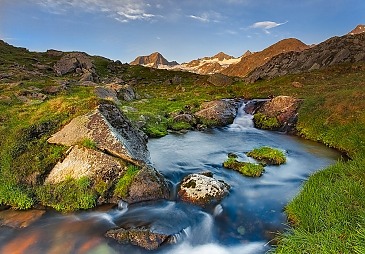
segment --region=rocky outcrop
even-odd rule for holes
[[[308,49],[300,52],[290,52],[281,54],[274,57],[265,64],[255,69],[247,76],[246,80],[249,82],[253,82],[260,79],[270,79],[278,76],[282,76],[288,74],[298,73],[320,69],[342,63],[352,63],[365,61],[365,33],[361,33],[357,34],[352,34],[339,37],[334,37]]]
[[[169,189],[167,184],[164,178],[158,171],[153,168],[149,166],[144,166],[136,175],[133,179],[133,181],[129,187],[127,196],[122,199],[129,203],[135,203],[150,200],[165,199],[169,198]]]
[[[216,101],[206,102],[201,105],[200,111],[196,112],[195,115],[200,121],[200,122],[205,123],[209,125],[220,126],[224,126],[232,123],[236,116],[238,107],[238,103],[233,100],[218,100]]]
[[[57,164],[51,171],[45,180],[45,184],[57,184],[70,178],[74,179],[78,179],[82,177],[87,177],[91,182],[90,188],[95,188],[95,186],[104,186],[105,189],[98,199],[98,204],[109,203],[117,203],[119,198],[129,203],[133,203],[151,200],[163,199],[169,197],[169,188],[163,176],[153,168],[147,165],[149,158],[149,154],[146,144],[147,140],[143,133],[135,129],[115,105],[107,104],[101,104],[91,113],[75,118],[67,125],[48,140],[49,143],[53,143],[71,146],[65,159]],[[121,197],[118,193],[114,191],[115,187],[119,180],[124,177],[128,170],[128,164],[132,164],[137,166],[137,170],[133,176],[132,180],[125,185],[126,190]]]
[[[349,35],[351,35],[363,33],[365,32],[365,25],[359,24],[361,25],[359,25],[351,31],[350,30]]]
[[[285,52],[299,52],[304,50],[308,48],[308,46],[299,40],[292,38],[288,38],[290,39],[285,39],[280,41],[269,47],[261,51],[252,54],[248,54],[247,56],[242,58],[240,62],[233,64],[220,73],[230,76],[244,77],[249,73],[258,67],[263,65],[275,56]]]
[[[136,228],[131,228],[127,229],[123,228],[113,229],[106,232],[105,236],[112,238],[116,240],[122,244],[132,244],[144,248],[148,250],[155,250],[163,244],[170,242],[171,236],[164,234],[154,232],[149,228],[141,227]]]
[[[143,133],[135,129],[129,121],[115,105],[109,104],[100,104],[93,112],[73,119],[71,122],[58,132],[53,135],[48,140],[49,143],[53,143],[71,146],[87,141],[91,141],[97,149],[113,155],[127,161],[137,164],[139,160],[147,164],[149,156],[147,148],[147,138]]]
[[[229,86],[233,84],[234,80],[230,77],[226,76],[222,74],[217,73],[210,76],[207,81],[216,86]]]
[[[82,76],[80,81],[89,81],[98,82],[99,80],[97,73],[96,75],[95,67],[93,64],[92,60],[87,54],[79,52],[71,52],[73,53],[68,53],[62,56],[60,60],[56,62],[53,68],[55,73],[60,76],[67,74],[74,73],[81,74]]]
[[[272,99],[265,102],[261,104],[256,113],[260,113],[269,118],[275,118],[278,123],[277,129],[286,132],[290,132],[294,131],[295,125],[297,121],[298,113],[297,112],[301,102],[301,100],[288,96],[277,96]],[[255,117],[254,120],[255,123]]]
[[[218,180],[214,178],[212,173],[208,172],[209,173],[193,174],[189,175],[182,180],[179,187],[178,194],[180,198],[184,201],[202,206],[205,206],[212,203],[219,202],[228,194],[229,189],[229,185],[222,181]]]

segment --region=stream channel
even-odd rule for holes
[[[252,116],[245,113],[241,107],[233,124],[226,127],[210,129],[203,131],[190,131],[184,134],[173,133],[158,139],[150,139],[148,146],[153,166],[163,174],[172,184],[172,199],[153,202],[145,202],[128,206],[113,207],[102,207],[92,211],[87,211],[64,215],[49,211],[29,227],[22,229],[14,229],[0,226],[0,253],[78,253],[99,254],[109,253],[140,254],[147,253],[178,254],[188,253],[193,254],[247,254],[266,253],[271,247],[270,242],[277,232],[281,232],[287,228],[284,207],[299,191],[303,183],[312,173],[333,163],[341,157],[339,153],[320,144],[280,133],[255,129],[252,122]],[[229,194],[218,205],[202,208],[179,201],[176,197],[176,187],[187,174],[211,171],[217,179],[223,180],[231,186]],[[284,151],[287,159],[285,164],[278,166],[266,166],[264,174],[259,178],[245,177],[235,171],[223,168],[222,164],[227,158],[227,154],[232,152],[238,155],[238,160],[254,162],[252,158],[247,157],[245,153],[260,146],[269,146]],[[120,245],[115,240],[104,237],[104,233],[109,229],[121,226],[144,226],[151,226],[155,231],[175,235],[176,244],[163,246],[154,252],[130,245]]]

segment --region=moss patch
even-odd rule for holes
[[[128,195],[129,190],[130,186],[132,183],[134,178],[138,173],[140,170],[140,168],[136,166],[132,165],[128,166],[127,170],[123,176],[124,177],[121,177],[115,187],[114,194],[114,196],[116,196],[119,198],[126,198]]]
[[[276,118],[277,117],[269,117],[262,113],[256,113],[255,115],[254,113],[253,121],[256,128],[268,130],[275,130],[279,128],[280,126],[280,124]]]
[[[267,164],[274,165],[280,165],[286,162],[286,158],[283,152],[277,149],[276,149],[269,147],[264,146],[264,147],[257,148],[247,153],[247,156],[251,157]]]
[[[251,177],[260,177],[264,171],[264,166],[263,166],[260,164],[256,164],[248,162],[241,162],[237,160],[233,157],[230,157],[223,163],[223,167],[237,171],[246,176]]]
[[[68,212],[81,209],[88,209],[94,207],[96,204],[96,196],[94,192],[90,187],[91,183],[87,177],[83,177],[77,180],[70,178],[60,183],[56,184],[48,184],[37,188],[36,191],[37,196],[41,204],[55,208],[58,211],[64,212]]]

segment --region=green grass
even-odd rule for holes
[[[262,113],[255,113],[254,116],[253,121],[256,128],[268,130],[275,130],[279,128],[280,126],[280,124],[276,118],[277,117],[269,117]]]
[[[237,160],[233,157],[231,156],[223,163],[223,167],[237,171],[243,175],[245,176],[252,177],[260,177],[264,171],[264,167],[260,164],[256,164],[248,162],[241,162]]]
[[[133,165],[129,165],[131,166],[128,166],[127,170],[124,175],[120,178],[115,187],[114,193],[114,197],[115,196],[119,198],[126,198],[128,195],[129,190],[130,186],[132,183],[134,178],[138,173],[140,171],[139,167]]]
[[[247,156],[251,157],[255,159],[270,165],[280,165],[286,162],[286,158],[284,153],[280,150],[269,147],[264,146],[264,147],[257,148],[247,153]]]
[[[60,183],[56,184],[48,184],[40,186],[36,189],[37,198],[41,204],[52,207],[58,211],[64,212],[68,212],[83,209],[88,209],[94,207],[96,204],[96,195],[94,191],[90,188],[91,182],[87,177],[83,177],[79,179],[68,179]]]
[[[90,149],[94,149],[94,151],[97,147],[97,146],[96,142],[92,140],[89,138],[85,138],[85,139],[81,141],[81,145],[85,147]]]
[[[294,230],[290,230],[279,240],[279,244],[276,253],[355,253],[356,248],[364,248],[363,240],[365,223],[361,218],[365,213],[365,197],[364,193],[365,177],[365,171],[358,169],[363,167],[365,161],[365,157],[362,156],[350,162],[340,162],[322,171],[316,173],[307,181],[299,195],[285,208],[292,226],[294,226]]]

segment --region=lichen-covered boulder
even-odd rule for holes
[[[191,174],[185,177],[180,184],[178,192],[179,197],[184,201],[198,205],[203,206],[209,205],[209,204],[221,201],[224,197],[228,194],[230,186],[225,182],[214,178],[212,173],[208,172],[208,173],[195,174]]]
[[[54,184],[64,181],[68,178],[78,179],[82,177],[87,177],[93,181],[100,180],[108,184],[110,184],[117,179],[123,174],[125,170],[125,166],[117,160],[112,156],[106,154],[95,150],[83,147],[76,146],[72,147],[65,159],[61,162],[57,163],[48,176],[44,182]]]
[[[101,104],[92,112],[88,114],[74,118],[71,122],[58,132],[53,135],[48,140],[49,143],[54,143],[69,146],[79,144],[88,140],[94,144],[96,148],[106,152],[127,161],[134,163],[141,161],[147,163],[149,159],[149,153],[147,149],[147,139],[142,132],[134,128],[130,122],[115,105],[109,104]]]
[[[128,228],[130,229],[121,228],[108,230],[105,234],[105,236],[112,238],[116,240],[122,244],[130,244],[144,248],[148,250],[155,250],[163,244],[169,242],[171,236],[165,234],[154,232],[149,228],[141,227],[135,228]]]
[[[216,126],[224,126],[233,123],[233,121],[236,116],[238,107],[238,103],[233,100],[218,100],[214,101],[208,102],[202,104],[200,111],[196,112],[195,115],[200,121],[200,122],[205,123],[209,125]]]

